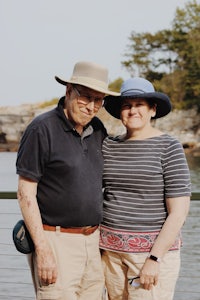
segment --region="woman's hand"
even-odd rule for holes
[[[147,258],[140,272],[140,282],[146,290],[150,290],[154,287],[153,286],[157,285],[158,282],[159,272],[160,267],[158,262],[152,260],[148,258]]]

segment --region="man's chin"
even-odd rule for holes
[[[86,116],[80,120],[80,125],[84,127],[92,120],[93,116]]]

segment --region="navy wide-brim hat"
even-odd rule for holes
[[[121,107],[123,100],[128,98],[133,99],[140,98],[148,100],[156,104],[156,114],[153,119],[161,118],[168,114],[171,110],[171,105],[169,97],[165,94],[160,92],[156,92],[152,84],[147,80],[143,78],[139,77],[134,77],[136,78],[131,78],[123,82],[120,92],[120,96],[106,96],[104,99],[104,106],[107,111],[115,118],[120,119],[120,115]]]

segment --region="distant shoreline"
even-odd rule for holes
[[[0,143],[0,152],[17,152],[18,150],[19,143],[17,142],[8,142],[6,143]]]

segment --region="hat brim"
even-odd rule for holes
[[[151,93],[144,93],[136,94],[125,96],[120,96],[116,97],[110,96],[106,96],[104,100],[104,106],[108,113],[112,115],[114,117],[118,119],[120,119],[120,114],[122,102],[125,99],[143,99],[152,100],[157,105],[156,108],[156,115],[151,119],[155,119],[163,117],[168,114],[171,110],[172,109],[169,97],[166,94],[158,92],[155,92]]]
[[[71,79],[67,81],[61,79],[57,76],[55,76],[56,81],[63,85],[67,86],[67,83],[76,84],[84,86],[96,91],[103,93],[107,95],[115,96],[119,96],[121,94],[116,92],[110,91],[110,90],[100,86],[97,84],[96,84],[93,82],[92,84],[90,80],[87,81],[82,78],[82,81],[81,79],[77,77],[77,81],[76,79]]]
[[[16,224],[13,229],[13,241],[17,250],[22,253],[24,254],[28,254],[33,252],[34,250],[34,244],[30,235],[23,220],[19,220]]]

